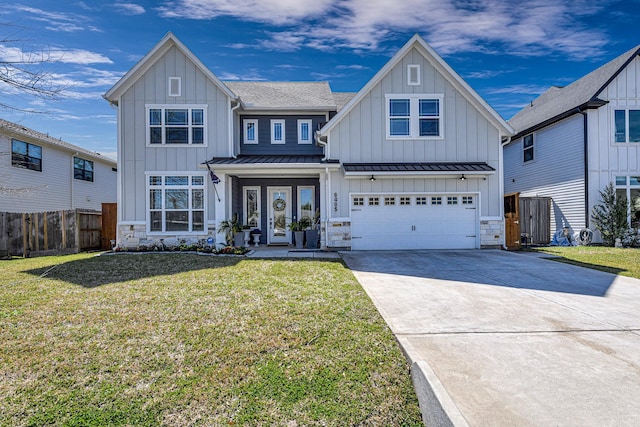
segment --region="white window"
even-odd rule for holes
[[[635,143],[640,142],[640,110],[615,110],[614,114],[615,130],[615,134],[614,141],[617,143]]]
[[[411,197],[400,197],[400,205],[411,205]]]
[[[384,197],[384,204],[387,206],[395,205],[396,200],[395,197]]]
[[[416,205],[427,205],[427,197],[422,196],[418,196],[417,198],[416,196]]]
[[[356,196],[353,199],[353,205],[356,206],[363,206],[364,204],[364,197]]]
[[[158,106],[152,105],[147,107],[147,145],[151,146],[180,144],[185,145],[205,145],[206,136],[206,106],[191,106],[187,107],[181,106]]]
[[[473,196],[462,196],[462,204],[465,205],[472,205],[473,203]]]
[[[369,197],[368,200],[368,205],[371,206],[378,206],[379,204],[379,197]]]
[[[298,120],[298,144],[311,144],[312,140],[312,120]]]
[[[260,228],[261,224],[261,219],[260,208],[261,204],[260,199],[260,187],[256,186],[250,187],[243,187],[243,212],[245,224],[253,228]]]
[[[530,135],[526,135],[523,139],[523,161],[526,162],[533,161],[534,159],[534,141],[533,134],[528,134]]]
[[[431,204],[434,205],[442,205],[442,197],[440,196],[434,196],[436,197],[431,197]]]
[[[315,217],[315,187],[311,186],[299,186],[298,189],[298,221],[306,217],[312,225]]]
[[[245,144],[258,144],[258,119],[245,119],[243,122],[243,130],[244,128],[243,136],[243,140]]]
[[[426,95],[386,95],[387,133],[387,139],[434,139],[443,137],[442,130],[442,95]]]
[[[177,97],[181,96],[181,78],[179,77],[169,77],[169,96],[173,97]]]
[[[615,176],[615,185],[617,197],[623,197],[626,201],[627,199],[628,209],[627,215],[630,226],[635,227],[640,227],[640,176]]]
[[[271,120],[271,144],[285,144],[285,120]]]
[[[205,231],[206,206],[205,179],[206,175],[189,173],[168,175],[156,173],[148,173],[147,185],[148,215],[148,232],[153,233],[175,234],[194,233],[201,234]]]
[[[408,65],[407,68],[407,75],[408,75],[407,79],[408,85],[414,86],[419,85],[420,85],[420,65]]]
[[[447,204],[450,205],[457,205],[458,203],[458,197],[454,196],[448,196],[447,199]]]

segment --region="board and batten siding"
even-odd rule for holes
[[[551,216],[551,235],[566,226],[578,231],[585,227],[585,200],[583,116],[578,114],[534,133],[534,160],[523,164],[523,137],[504,147],[504,194],[519,192],[521,197],[552,197]]]
[[[239,135],[240,141],[240,146],[239,153],[251,155],[323,155],[323,148],[314,143],[313,138],[314,131],[319,128],[319,125],[327,121],[326,115],[261,115],[249,114],[240,116],[237,122],[240,129]],[[249,120],[252,119],[258,119],[258,144],[244,144],[244,120]],[[272,119],[285,120],[285,144],[271,144],[271,121]],[[307,144],[298,144],[298,120],[312,120],[312,125],[310,131],[311,143]]]
[[[96,159],[80,156],[94,162],[94,183],[73,179],[73,153],[67,150],[57,148],[53,145],[29,138],[7,134],[1,134],[0,139],[0,153],[8,153],[0,158],[0,172],[2,184],[10,188],[24,190],[16,193],[0,194],[0,212],[25,212],[29,213],[77,209],[100,210],[102,202],[116,202],[116,172],[111,171],[112,165],[101,163]],[[42,171],[35,171],[12,166],[11,153],[11,142],[14,138],[18,140],[37,145],[42,147]]]
[[[120,102],[119,120],[120,128],[119,149],[122,161],[121,202],[121,222],[135,222],[146,221],[146,171],[169,172],[202,172],[198,165],[213,157],[229,156],[229,125],[230,103],[229,97],[199,69],[178,49],[174,45],[139,78],[123,95]],[[148,104],[169,105],[207,105],[205,145],[201,146],[182,145],[176,146],[161,145],[152,147],[146,147],[146,108]],[[182,89],[180,97],[168,96],[168,77],[180,77]],[[208,186],[208,217],[212,220],[214,209],[214,191],[212,186]]]
[[[496,173],[484,179],[470,179],[460,182],[457,177],[448,179],[378,179],[372,184],[369,180],[345,179],[338,174],[332,180],[332,196],[336,191],[342,198],[338,216],[348,217],[348,194],[352,192],[375,191],[403,191],[407,192],[432,191],[453,191],[470,192],[479,191],[481,195],[481,217],[498,217],[501,213],[502,197],[500,191],[500,131],[435,68],[425,58],[415,47],[355,105],[330,132],[328,157],[346,162],[485,162],[496,169]],[[443,132],[443,139],[426,139],[386,140],[386,94],[443,94],[441,109]],[[409,64],[420,65],[420,85],[407,85],[407,68]]]
[[[629,65],[622,70],[600,95],[600,98],[609,102],[596,110],[589,110],[588,114],[589,156],[589,211],[600,201],[600,192],[609,182],[615,182],[615,176],[640,176],[640,143],[615,143],[614,110],[619,109],[640,109],[640,60],[637,56]]]

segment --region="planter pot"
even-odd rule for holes
[[[239,232],[234,233],[233,241],[233,245],[237,247],[243,246],[244,242],[244,232],[241,231]]]
[[[296,248],[298,249],[302,249],[303,248],[304,240],[304,231],[294,231]]]
[[[259,246],[261,234],[257,233],[255,233],[252,235],[253,237],[254,246],[257,247]]]
[[[316,249],[318,246],[318,240],[319,234],[317,229],[306,230],[306,242],[307,248],[312,249]]]

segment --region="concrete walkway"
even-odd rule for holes
[[[251,252],[247,254],[247,258],[307,258],[330,259],[339,259],[341,255],[337,252],[319,250],[310,250],[304,249],[300,250],[296,249],[294,245],[272,246],[261,245],[257,247],[251,247]]]
[[[412,363],[412,374],[426,425],[488,426],[640,426],[640,281],[543,259],[531,254],[486,250],[464,251],[342,252],[343,258],[368,293],[395,335]]]

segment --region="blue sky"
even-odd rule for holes
[[[358,91],[414,33],[418,33],[506,120],[551,85],[566,85],[640,43],[640,0],[532,0],[525,2],[510,0],[241,0],[108,1],[36,0],[10,2],[0,5],[0,62],[44,55],[53,60],[43,65],[53,84],[65,88],[60,99],[52,101],[28,97],[0,84],[0,102],[26,111],[0,109],[1,117],[108,156],[116,156],[116,113],[101,96],[170,30],[222,80],[329,81],[334,91]]]

